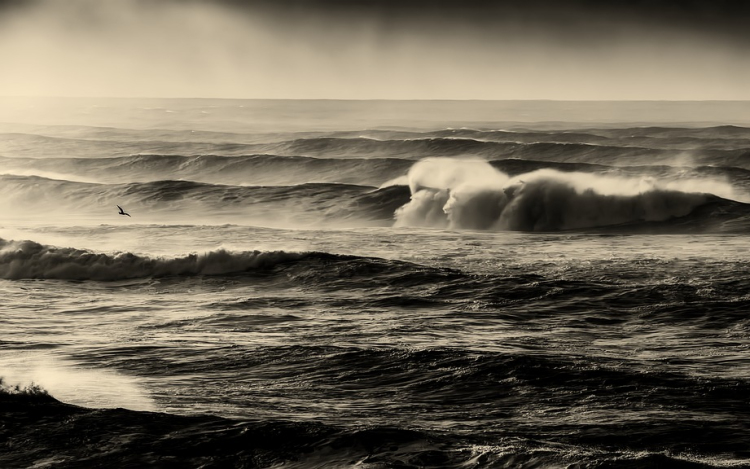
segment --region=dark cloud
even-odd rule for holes
[[[750,16],[750,2],[734,0],[499,0],[492,1],[482,0],[257,0],[222,0],[223,5],[251,12],[260,10],[283,22],[284,18],[325,15],[333,21],[341,19],[353,20],[376,19],[394,27],[423,26],[472,26],[482,29],[501,28],[513,25],[532,29],[545,29],[549,34],[589,39],[593,36],[620,34],[623,29],[656,32],[664,29],[715,37],[726,40],[744,42],[750,40],[747,23]]]
[[[666,22],[703,20],[716,21],[743,21],[736,16],[750,12],[750,3],[738,0],[543,0],[342,0],[177,0],[186,3],[194,2],[217,3],[232,7],[252,9],[257,7],[276,8],[283,10],[295,9],[309,11],[323,11],[331,13],[372,12],[382,11],[393,14],[424,14],[466,12],[505,14],[550,13],[559,14],[623,14],[644,17],[656,17]]]
[[[606,40],[628,34],[656,34],[663,31],[695,35],[699,38],[710,38],[731,43],[750,44],[747,22],[750,17],[750,1],[734,0],[430,0],[159,0],[159,3],[219,5],[232,10],[238,14],[261,16],[280,25],[293,25],[300,22],[325,20],[327,28],[353,27],[362,23],[377,24],[384,32],[413,29],[417,31],[439,28],[448,31],[472,28],[486,35],[501,35],[518,31],[538,32],[565,41],[577,41]],[[0,0],[0,11],[56,2],[63,4],[66,0]],[[101,0],[105,2],[132,3],[146,8],[154,4],[153,0]]]
[[[1,14],[14,9],[18,9],[32,6],[38,3],[36,0],[0,0],[0,14]]]

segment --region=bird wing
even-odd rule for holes
[[[125,211],[118,205],[117,206],[119,210],[121,214],[122,213]]]

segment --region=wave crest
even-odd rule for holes
[[[152,258],[127,252],[110,255],[72,248],[61,248],[43,245],[30,240],[16,241],[7,241],[0,238],[0,278],[9,279],[38,279],[93,280],[108,281],[155,277],[210,275],[226,275],[237,274],[258,269],[270,268],[282,263],[296,261],[305,257],[306,253],[293,253],[281,251],[249,251],[234,253],[222,249],[201,254],[190,254],[182,257],[170,258]]]

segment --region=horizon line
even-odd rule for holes
[[[593,102],[613,102],[618,103],[641,102],[710,102],[737,103],[750,102],[750,99],[569,99],[535,98],[492,99],[470,98],[269,98],[227,97],[168,97],[146,96],[74,96],[52,95],[0,95],[0,99],[81,99],[150,100],[210,100],[243,101],[347,101],[370,102],[434,102],[438,101],[451,102]]]

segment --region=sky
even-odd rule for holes
[[[723,0],[455,0],[246,0],[0,0],[0,96],[182,97],[304,99],[538,99],[567,100],[750,100],[750,2]]]

